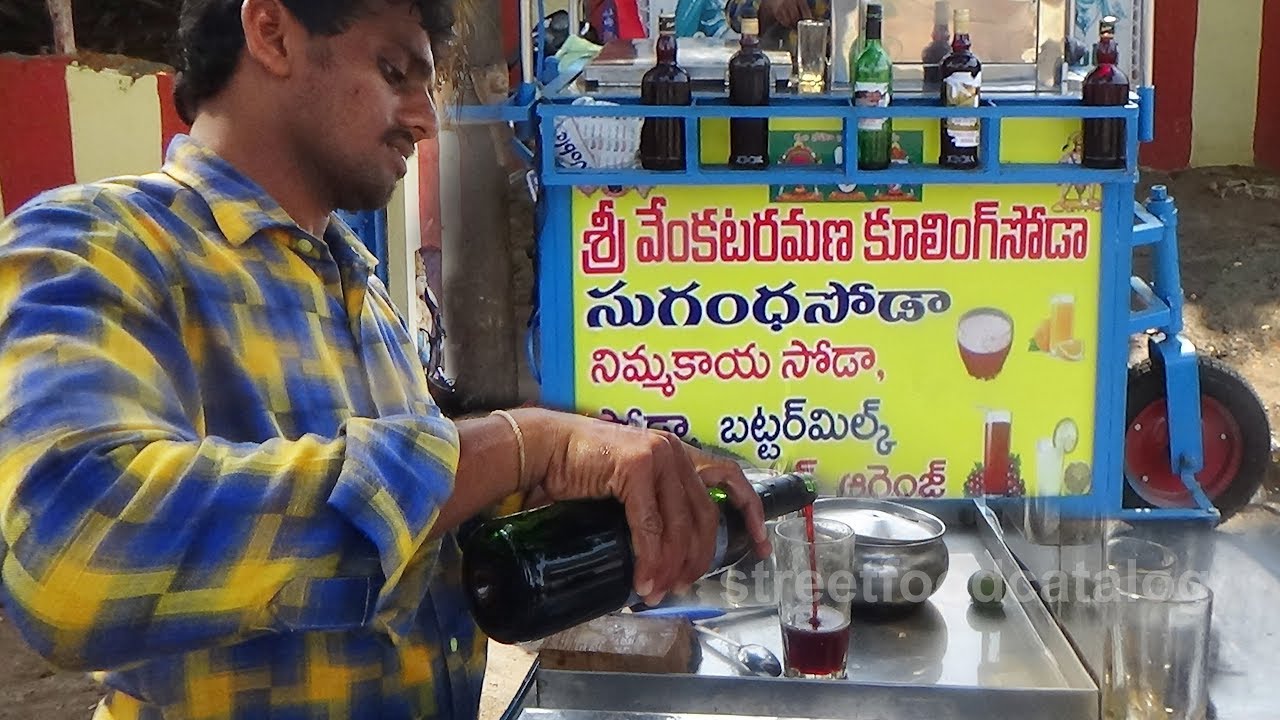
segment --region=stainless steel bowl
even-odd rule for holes
[[[944,540],[945,524],[933,515],[902,504],[882,500],[853,498],[821,498],[814,503],[815,516],[843,522],[853,528],[856,535],[852,568],[858,584],[854,597],[854,605],[881,607],[891,606],[908,607],[922,603],[937,591],[949,571],[949,554]]]

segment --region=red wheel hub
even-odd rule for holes
[[[1157,507],[1194,507],[1190,492],[1171,468],[1167,401],[1162,398],[1151,403],[1141,410],[1127,428],[1125,438],[1125,475],[1130,485],[1141,498]],[[1202,439],[1204,460],[1202,470],[1195,476],[1208,498],[1214,500],[1229,487],[1239,471],[1243,452],[1243,441],[1238,423],[1220,402],[1210,396],[1201,396]]]

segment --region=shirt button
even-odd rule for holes
[[[313,244],[308,239],[300,239],[295,246],[300,253],[307,254],[313,250]]]
[[[451,638],[449,643],[450,651],[454,653],[458,653],[459,644],[457,638]]]

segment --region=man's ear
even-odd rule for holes
[[[279,0],[245,0],[241,9],[241,21],[245,36],[246,50],[250,58],[270,74],[282,78],[290,75],[299,49],[291,36],[301,29],[296,20]]]

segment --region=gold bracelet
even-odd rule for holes
[[[526,448],[522,430],[516,419],[508,412],[504,410],[497,410],[490,414],[499,416],[505,419],[510,426],[515,436],[518,448],[519,460],[519,471],[516,492],[521,491],[526,485],[525,481],[526,465]]]

